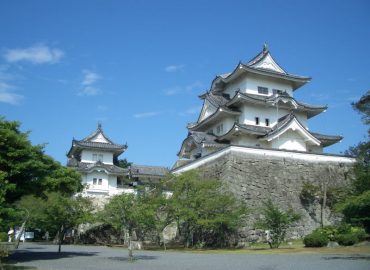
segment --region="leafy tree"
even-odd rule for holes
[[[362,96],[359,101],[352,103],[352,107],[359,113],[362,115],[362,119],[365,125],[366,123],[366,125],[370,124],[370,91],[366,91],[368,92]]]
[[[346,153],[356,156],[357,160],[354,168],[355,178],[353,182],[352,196],[349,197],[345,202],[338,205],[337,207],[344,215],[346,221],[352,224],[365,226],[368,232],[370,232],[370,159],[370,142],[368,139],[367,141],[361,142],[356,146],[349,149]],[[370,122],[370,90],[357,102],[352,104],[353,108],[359,112],[362,116],[363,122],[368,125]]]
[[[30,216],[29,217],[28,226],[35,228],[42,228],[57,238],[58,246],[58,252],[61,252],[61,247],[65,235],[68,230],[74,229],[77,225],[91,221],[93,208],[90,199],[79,196],[65,196],[60,193],[53,192],[45,194],[47,199],[33,196],[35,195],[30,195],[24,196],[17,204],[18,209],[26,209]]]
[[[285,239],[286,233],[290,226],[301,218],[301,216],[293,211],[293,208],[286,211],[283,211],[270,200],[268,200],[264,205],[262,209],[263,218],[257,221],[256,227],[269,231],[269,237],[268,242],[271,248],[278,248]]]
[[[111,225],[115,228],[122,231],[125,230],[128,234],[128,238],[129,260],[133,260],[132,246],[131,244],[133,232],[136,230],[140,232],[144,232],[150,229],[153,229],[155,225],[154,215],[155,207],[147,203],[149,201],[145,195],[137,196],[133,194],[122,194],[112,197],[110,200],[105,206],[103,212],[101,213],[103,221]]]
[[[183,237],[186,247],[195,246],[225,246],[228,236],[235,233],[247,211],[245,206],[240,202],[222,185],[221,181],[213,179],[205,179],[197,171],[190,171],[174,177],[172,184],[173,195],[170,200],[171,210],[171,215],[178,224],[180,235]]]
[[[115,156],[114,160],[114,164],[119,167],[123,168],[127,168],[131,166],[132,164],[132,162],[128,162],[127,159],[117,159]]]
[[[28,138],[29,132],[24,132],[20,131],[20,123],[15,121],[8,121],[0,117],[0,210],[0,230],[6,230],[8,225],[15,222],[15,211],[11,205],[25,195],[34,194],[38,196],[45,196],[44,192],[57,191],[66,194],[72,194],[82,189],[81,178],[79,174],[71,169],[63,167],[49,156],[45,155],[43,151],[45,145],[32,145]]]

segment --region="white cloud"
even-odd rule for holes
[[[13,76],[7,73],[0,70],[0,102],[8,103],[14,105],[16,105],[20,103],[20,102],[24,97],[21,95],[12,92],[12,91],[15,87],[12,85],[8,83],[8,81],[13,79]]]
[[[83,71],[84,75],[84,78],[81,85],[88,86],[93,84],[102,78],[101,75],[98,74],[89,70],[85,70]]]
[[[160,112],[152,111],[154,112],[150,112],[138,113],[133,115],[134,118],[144,118],[153,117],[162,113]]]
[[[78,95],[81,96],[94,96],[100,93],[99,89],[91,86],[87,86],[83,88],[82,88]]]
[[[102,76],[96,73],[89,70],[84,70],[82,71],[84,75],[82,80],[81,83],[81,89],[79,93],[77,94],[80,96],[94,96],[99,94],[100,92],[99,87],[98,89],[95,85],[98,80],[102,79]]]
[[[178,65],[172,65],[166,66],[164,70],[167,72],[176,72],[181,70],[186,66],[182,64]]]
[[[64,56],[64,52],[57,48],[51,48],[45,45],[41,44],[37,44],[28,48],[18,49],[10,49],[5,52],[4,57],[7,62],[13,63],[17,62],[22,61],[30,62],[34,64],[53,64],[58,62]]]
[[[3,81],[0,81],[0,102],[8,103],[13,105],[17,105],[23,98],[23,96],[11,92],[11,89],[14,88],[14,87]]]

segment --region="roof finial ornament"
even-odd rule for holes
[[[268,45],[265,41],[263,48],[263,52],[268,52],[269,48],[268,49]]]
[[[98,129],[100,129],[101,131],[102,127],[101,121],[98,121]]]

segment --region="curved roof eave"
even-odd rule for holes
[[[264,140],[270,141],[273,140],[277,137],[286,132],[291,124],[294,122],[298,125],[300,132],[307,138],[317,145],[321,145],[321,141],[318,139],[306,129],[294,115],[289,115],[290,119],[287,121],[282,125],[268,134],[267,134],[259,139]]]
[[[238,70],[240,70],[246,72],[254,73],[255,74],[267,76],[290,81],[293,83],[293,91],[297,89],[305,84],[311,80],[311,77],[295,75],[287,73],[281,73],[266,69],[259,68],[255,68],[239,62],[235,69],[229,74],[225,77],[218,75],[214,79],[211,84],[211,91],[215,88],[215,84],[218,80],[224,83],[228,83],[235,78],[236,78],[241,74],[237,74]]]
[[[226,113],[230,115],[239,115],[242,113],[238,111],[233,111],[229,109],[226,107],[219,107],[215,112],[200,122],[192,126],[187,128],[192,131],[197,131],[198,128],[200,128],[208,123],[219,116],[222,113]]]

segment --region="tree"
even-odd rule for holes
[[[154,214],[154,207],[147,203],[147,199],[145,194],[138,196],[133,195],[135,194],[123,194],[112,197],[109,201],[105,206],[101,214],[101,217],[103,221],[111,225],[115,228],[122,231],[125,230],[128,235],[128,240],[129,260],[133,260],[132,245],[131,246],[132,236],[135,230],[140,232],[144,232],[150,229],[153,229],[155,225]]]
[[[266,203],[265,201],[262,210],[263,218],[257,221],[256,227],[269,231],[269,237],[268,242],[271,248],[278,248],[285,239],[287,231],[292,224],[298,221],[301,217],[299,214],[294,212],[292,208],[285,211],[280,210],[278,206],[277,206],[269,199]]]
[[[20,131],[20,123],[15,121],[7,121],[2,117],[0,117],[0,207],[0,231],[8,229],[7,226],[12,223],[14,219],[13,215],[15,211],[11,205],[25,195],[34,194],[38,196],[45,196],[44,192],[59,191],[65,194],[72,194],[82,189],[81,180],[81,176],[76,172],[69,168],[64,167],[43,152],[44,145],[32,145],[28,138],[29,132],[24,132]]]
[[[220,180],[203,178],[198,171],[189,171],[177,176],[173,177],[172,185],[173,195],[170,199],[170,207],[171,215],[178,224],[180,234],[183,238],[186,247],[203,246],[225,246],[229,235],[234,234],[247,213],[246,207],[231,194]]]
[[[370,91],[366,91],[368,92],[362,96],[359,101],[352,103],[352,107],[359,113],[361,114],[363,122],[367,125],[370,124]]]
[[[349,149],[346,153],[351,155],[356,156],[357,161],[354,168],[355,179],[354,179],[350,197],[344,202],[338,205],[337,208],[343,213],[345,221],[357,225],[363,225],[370,233],[370,159],[370,142],[369,140],[361,142],[357,145]],[[358,102],[352,104],[353,108],[359,112],[362,116],[362,120],[366,125],[370,125],[370,90],[364,95],[362,96]]]
[[[364,192],[357,196],[355,196],[349,199],[344,203],[339,206],[339,208],[343,214],[345,221],[351,224],[363,226],[369,233],[370,231],[370,190]]]
[[[54,192],[46,194],[47,199],[33,196],[35,195],[24,196],[17,204],[18,209],[27,209],[30,216],[29,218],[28,226],[35,228],[42,228],[57,238],[58,246],[58,252],[61,253],[61,246],[63,243],[64,237],[67,231],[73,229],[78,225],[91,221],[92,217],[91,213],[93,209],[90,199],[79,196],[66,196],[60,193]]]

